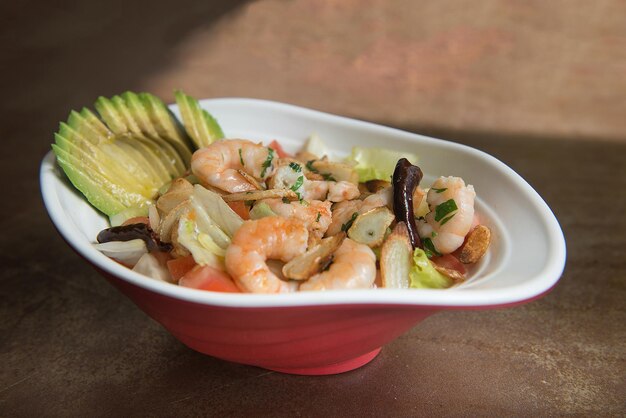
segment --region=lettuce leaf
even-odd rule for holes
[[[431,262],[427,257],[425,252],[419,248],[415,248],[413,256],[413,265],[409,273],[410,283],[409,288],[428,288],[441,289],[450,287],[453,283],[453,280],[440,273],[435,269]]]
[[[407,158],[413,164],[417,163],[419,157],[415,154],[380,148],[375,148],[353,147],[351,155],[347,160],[355,163],[355,169],[359,176],[359,182],[364,182],[377,179],[389,181],[393,174],[397,161],[402,158]]]

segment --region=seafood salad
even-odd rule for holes
[[[355,147],[347,158],[336,159],[317,135],[311,135],[302,149],[293,154],[285,152],[277,140],[267,144],[250,139],[226,138],[216,119],[200,106],[197,100],[181,92],[175,92],[182,120],[173,115],[161,100],[150,94],[128,92],[112,98],[99,98],[95,105],[98,114],[86,108],[70,114],[67,122],[62,122],[52,147],[66,176],[94,207],[109,217],[112,226],[98,233],[94,246],[103,254],[151,279],[207,291],[259,293],[282,293],[350,289],[389,288],[447,288],[464,281],[467,273],[488,250],[491,233],[480,221],[474,209],[476,191],[460,177],[443,176],[426,185],[416,155],[389,150]]]

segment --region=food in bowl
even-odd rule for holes
[[[124,265],[153,279],[197,289],[224,292],[276,293],[367,288],[447,288],[464,281],[466,272],[488,251],[491,231],[479,222],[474,210],[475,190],[460,177],[440,176],[427,188],[420,184],[423,176],[415,155],[383,149],[354,147],[349,158],[337,161],[329,158],[330,152],[319,136],[312,134],[302,150],[290,156],[276,140],[267,145],[244,139],[226,139],[217,120],[199,105],[198,101],[180,91],[175,94],[182,116],[182,123],[152,94],[127,92],[109,99],[100,97],[95,104],[99,116],[87,109],[71,113],[67,123],[62,123],[52,146],[61,168],[92,205],[109,216],[112,226],[99,232],[95,248]]]
[[[450,309],[484,309],[514,306],[534,300],[544,295],[555,285],[563,270],[566,252],[563,234],[551,210],[534,189],[509,167],[488,154],[460,144],[282,103],[246,98],[222,98],[201,101],[202,107],[218,117],[221,125],[232,137],[261,139],[268,144],[275,139],[294,155],[303,145],[304,134],[317,131],[324,138],[341,140],[326,143],[339,155],[350,155],[352,147],[366,149],[384,146],[404,151],[418,150],[422,155],[419,164],[425,174],[424,183],[431,184],[439,176],[453,173],[471,182],[479,192],[475,205],[481,222],[492,231],[489,250],[472,269],[465,282],[445,290],[433,289],[406,290],[397,288],[355,289],[350,291],[296,292],[289,295],[260,293],[230,293],[198,290],[148,278],[112,260],[94,248],[93,241],[100,231],[122,222],[121,217],[112,215],[113,222],[101,211],[96,210],[68,180],[51,151],[42,162],[40,174],[42,196],[51,220],[70,247],[148,315],[158,322],[183,344],[197,351],[221,359],[289,373],[306,374],[327,374],[344,372],[361,366],[372,360],[383,346],[438,311]],[[178,118],[183,112],[174,105],[169,108]]]

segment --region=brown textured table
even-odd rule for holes
[[[208,6],[184,1],[178,10],[162,4],[112,4],[106,11],[84,4],[51,9],[48,3],[25,5],[0,13],[3,17],[4,85],[0,117],[3,190],[0,247],[0,416],[144,416],[148,415],[279,416],[557,415],[622,416],[626,412],[626,143],[617,118],[619,94],[614,92],[588,105],[605,119],[584,119],[579,126],[588,133],[570,141],[563,138],[563,129],[551,129],[546,115],[543,132],[475,134],[480,125],[490,127],[487,115],[475,126],[397,120],[378,116],[390,98],[374,103],[370,114],[351,104],[348,89],[343,102],[325,91],[316,96],[313,86],[329,79],[306,79],[307,88],[273,93],[260,84],[257,89],[240,81],[241,72],[212,74],[221,95],[233,94],[280,99],[393,124],[401,128],[461,142],[489,152],[510,165],[534,186],[554,211],[565,232],[568,249],[567,267],[558,286],[545,298],[517,308],[487,311],[445,312],[433,316],[388,346],[368,366],[342,375],[322,377],[291,376],[220,361],[188,350],[109,285],[66,246],[48,220],[38,193],[37,165],[49,146],[56,121],[64,119],[69,109],[91,103],[97,95],[146,87],[140,81],[146,72],[153,75],[149,84],[160,94],[181,75],[165,65],[155,77],[156,57],[169,53],[199,20],[222,22],[207,32],[243,48],[257,48],[236,41],[242,32],[229,33],[224,25],[261,14],[259,28],[267,28],[277,3],[261,1],[233,12],[236,6]],[[134,29],[123,23],[146,15],[150,24],[122,49],[122,40]],[[355,4],[326,2],[330,11],[307,6],[312,16],[325,17],[338,8],[348,14]],[[216,94],[211,88],[197,88],[188,80],[187,90],[202,97]],[[204,67],[185,60],[201,86]],[[266,63],[287,59],[270,51]],[[556,105],[554,114],[577,119],[579,113],[559,113]],[[106,16],[96,22],[88,19],[100,13]],[[109,11],[123,8],[124,17]],[[286,81],[295,87],[296,74]],[[516,122],[533,121],[531,114]],[[437,102],[441,108],[455,101]]]

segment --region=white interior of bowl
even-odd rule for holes
[[[50,152],[44,160],[41,169],[41,186],[45,204],[52,220],[60,232],[72,247],[93,264],[131,283],[159,293],[190,301],[222,306],[263,307],[333,304],[373,303],[455,307],[491,306],[515,303],[534,298],[550,289],[560,277],[565,264],[565,244],[562,232],[554,215],[538,194],[518,175],[503,163],[483,152],[461,145],[356,120],[340,117],[281,103],[250,99],[229,98],[205,100],[200,103],[218,119],[227,136],[268,142],[276,138],[287,151],[297,151],[311,133],[317,133],[339,157],[346,156],[354,145],[412,151],[420,156],[418,164],[426,175],[421,185],[427,186],[439,175],[460,176],[477,190],[477,212],[482,222],[492,229],[493,241],[488,253],[470,273],[469,281],[447,290],[399,290],[387,289],[321,292],[306,292],[284,295],[248,294],[229,294],[199,291],[157,281],[138,274],[112,261],[92,247],[97,233],[108,226],[107,218],[91,207],[66,179]]]

